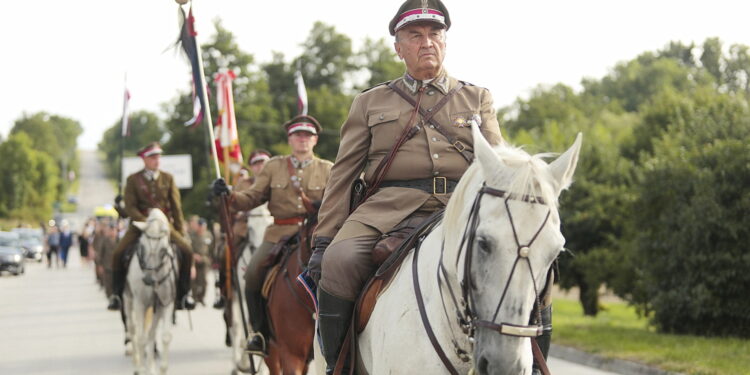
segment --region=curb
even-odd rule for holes
[[[550,351],[550,356],[579,364],[624,375],[683,375],[679,373],[669,372],[647,366],[643,364],[631,361],[619,359],[607,358],[594,354],[589,353],[570,347],[553,344],[551,344]]]

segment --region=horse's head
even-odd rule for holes
[[[133,222],[133,225],[142,231],[141,242],[147,250],[156,250],[164,248],[169,248],[169,243],[170,227],[169,222],[165,214],[160,209],[152,208],[145,222]]]
[[[463,177],[447,208],[445,225],[456,229],[445,233],[446,254],[454,248],[453,260],[464,298],[468,303],[467,311],[474,323],[474,365],[479,374],[530,374],[532,359],[528,336],[536,336],[536,329],[540,323],[532,319],[533,325],[529,325],[532,312],[539,302],[551,265],[563,248],[565,240],[561,232],[557,204],[559,193],[570,185],[577,162],[581,143],[581,134],[577,137],[572,147],[549,165],[542,159],[550,154],[532,156],[520,149],[506,145],[492,147],[481,134],[477,126],[473,126],[475,161]]]

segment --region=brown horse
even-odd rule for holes
[[[302,241],[291,245],[286,249],[281,261],[279,271],[273,278],[273,285],[268,295],[267,309],[272,334],[268,344],[268,355],[265,360],[271,374],[296,375],[306,374],[312,357],[315,323],[314,319],[315,309],[303,286],[296,281],[296,277],[302,272],[311,255],[309,240],[312,229],[315,223],[308,223],[300,233]]]

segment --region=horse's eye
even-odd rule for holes
[[[492,248],[490,243],[487,239],[483,237],[479,237],[476,242],[478,247],[483,253],[487,254],[491,253]]]

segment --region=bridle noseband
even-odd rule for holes
[[[491,188],[483,184],[475,197],[459,247],[455,262],[457,267],[465,245],[466,251],[464,262],[464,275],[460,283],[461,289],[461,301],[457,299],[456,293],[448,282],[448,275],[444,265],[443,258],[445,245],[441,246],[441,253],[437,273],[438,288],[446,318],[450,321],[442,289],[444,282],[455,309],[456,318],[463,332],[473,344],[476,328],[485,328],[504,335],[519,337],[537,337],[542,334],[543,328],[541,321],[541,303],[532,268],[528,257],[530,248],[547,223],[551,214],[551,208],[547,213],[544,220],[529,242],[525,244],[520,243],[514,221],[508,203],[509,199],[518,200],[534,204],[546,204],[543,198],[535,196],[518,196],[502,190]],[[473,286],[471,282],[471,267],[476,231],[479,224],[479,212],[481,200],[484,194],[504,199],[505,208],[508,215],[517,248],[515,260],[501,297],[491,321],[480,319],[473,309],[475,299],[471,291]],[[536,325],[519,325],[508,323],[495,323],[498,314],[506,295],[517,265],[521,261],[526,261],[531,275],[534,288],[536,308]],[[419,248],[424,237],[422,237],[414,250],[414,257],[412,266],[414,287],[421,317],[429,338],[435,350],[448,371],[452,374],[458,374],[457,370],[449,360],[436,338],[427,316],[419,282],[417,261]],[[461,347],[454,335],[452,341],[454,352],[464,363],[471,360],[469,352]]]

